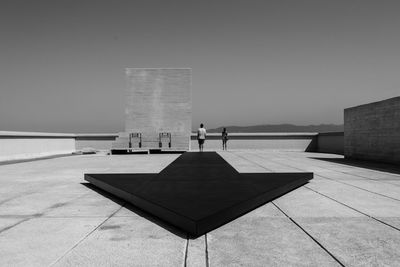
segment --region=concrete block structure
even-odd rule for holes
[[[344,114],[344,153],[346,158],[369,160],[399,164],[400,162],[400,97],[396,97],[390,99],[345,109]]]
[[[120,134],[116,141],[113,145],[113,149],[133,148],[133,150],[159,149],[166,150],[176,150],[185,151],[190,149],[191,118],[192,116],[191,111],[192,107],[191,98],[191,69],[187,68],[127,68],[126,73],[127,83],[125,117],[125,132]]]

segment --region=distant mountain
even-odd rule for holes
[[[225,126],[225,127],[229,133],[233,133],[237,132],[244,133],[271,132],[340,132],[344,130],[343,124],[341,125],[329,124],[311,125],[301,126],[289,124],[279,124],[275,125],[266,125],[244,126]],[[219,127],[214,129],[207,129],[207,132],[212,133],[218,133],[222,132],[223,127]]]

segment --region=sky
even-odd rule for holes
[[[2,0],[0,6],[0,131],[27,131],[81,133],[116,133],[124,130],[125,86],[125,67],[174,68],[192,68],[193,129],[202,122],[209,128],[232,125],[240,126],[288,123],[300,125],[317,124],[343,124],[343,108],[400,96],[400,1],[370,0],[320,0],[232,1],[184,0],[108,1],[64,0],[34,1]]]

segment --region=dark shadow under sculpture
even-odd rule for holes
[[[332,163],[345,165],[350,167],[354,167],[366,169],[371,170],[386,172],[394,174],[400,174],[400,165],[392,163],[388,163],[376,161],[368,160],[351,159],[345,158],[334,158],[312,157],[308,157],[308,158]]]
[[[183,231],[191,237],[197,237],[210,231],[306,183],[313,178],[313,173],[239,173],[234,168],[215,152],[206,152],[200,153],[186,152],[159,173],[149,174],[140,173],[132,174],[117,174],[113,173],[97,174],[85,174],[85,180],[102,189],[118,197],[123,199],[137,207]]]

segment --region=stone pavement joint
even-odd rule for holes
[[[187,265],[188,248],[189,244],[189,238],[186,238],[186,242],[184,254],[184,259],[183,266],[186,267]]]
[[[75,244],[69,249],[60,257],[57,259],[51,264],[48,266],[54,266],[58,262],[70,252],[80,244],[94,232],[98,229],[105,223],[113,216],[125,206],[123,205],[114,212],[98,225],[91,231],[87,234]]]
[[[330,178],[324,176],[320,174],[319,174],[315,176],[317,176],[322,178],[325,179],[335,182],[347,185],[364,191],[381,196],[387,198],[397,201],[400,201],[400,199],[394,198],[380,193],[371,191],[351,184],[340,181]]]
[[[271,171],[272,171],[272,170],[265,167],[260,164],[257,163],[248,159],[247,159],[244,157],[240,155],[236,154],[233,155],[237,155],[235,156],[239,157],[258,166],[266,170]],[[234,154],[233,153],[229,151],[229,153],[230,153]]]
[[[210,261],[208,253],[208,247],[207,234],[203,235],[205,236],[205,257],[206,267],[209,267],[210,265]]]
[[[293,223],[299,228],[308,236],[319,246],[327,253],[339,264],[344,267],[345,265],[340,261],[326,248],[319,242],[309,233],[302,227],[291,217],[286,214],[277,204],[272,201],[272,204],[281,212]]]
[[[346,207],[355,211],[372,219],[376,221],[392,228],[395,230],[400,231],[400,229],[381,220],[375,217],[361,211],[350,206],[335,199],[328,196],[313,189],[307,186],[303,186],[306,188],[314,192],[332,200]]]

